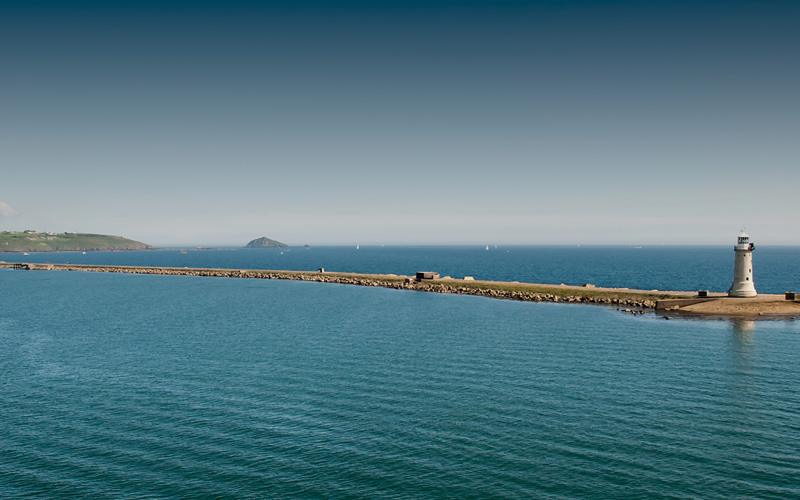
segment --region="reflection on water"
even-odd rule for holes
[[[756,328],[756,321],[750,319],[736,318],[731,319],[732,333],[732,353],[735,373],[738,375],[750,375],[752,372],[752,367],[755,350]]]
[[[756,322],[751,319],[735,318],[731,320],[734,333],[740,334],[743,336],[747,336],[750,332],[754,331],[756,326]]]

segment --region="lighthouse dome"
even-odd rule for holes
[[[748,245],[749,241],[749,236],[743,229],[738,237],[738,245]]]
[[[735,247],[736,250],[746,250],[753,251],[754,246],[749,240],[749,236],[743,229],[738,237],[737,244]]]

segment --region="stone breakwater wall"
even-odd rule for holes
[[[321,273],[297,271],[242,270],[222,269],[178,268],[44,264],[23,264],[19,269],[46,270],[62,270],[135,274],[173,275],[236,278],[291,280],[389,288],[393,289],[480,296],[501,299],[537,302],[574,303],[582,303],[613,306],[623,306],[644,309],[654,309],[656,305],[656,298],[609,292],[595,291],[586,292],[554,286],[550,289],[543,290],[539,287],[494,282],[490,284],[477,281],[466,283],[460,280],[448,281],[416,281],[412,278],[401,276],[379,275],[364,275],[337,273]],[[6,263],[4,267],[12,267]]]

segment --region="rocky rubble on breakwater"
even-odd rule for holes
[[[580,294],[561,289],[556,293],[537,290],[508,290],[476,282],[469,282],[468,286],[462,281],[445,282],[435,281],[419,281],[403,276],[385,276],[287,271],[175,268],[46,264],[24,264],[24,269],[42,269],[139,274],[172,275],[238,278],[291,280],[378,287],[440,293],[483,296],[491,298],[537,302],[574,303],[583,303],[614,306],[624,306],[645,309],[655,309],[656,301],[650,298],[632,297],[615,297],[600,293],[594,294]]]

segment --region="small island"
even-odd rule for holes
[[[262,237],[253,240],[246,244],[246,248],[279,248],[290,247],[286,244],[266,237]]]
[[[70,232],[62,233],[40,232],[29,230],[25,231],[8,231],[0,233],[0,253],[43,252],[92,251],[137,250],[153,249],[153,246],[137,241],[117,236]]]

